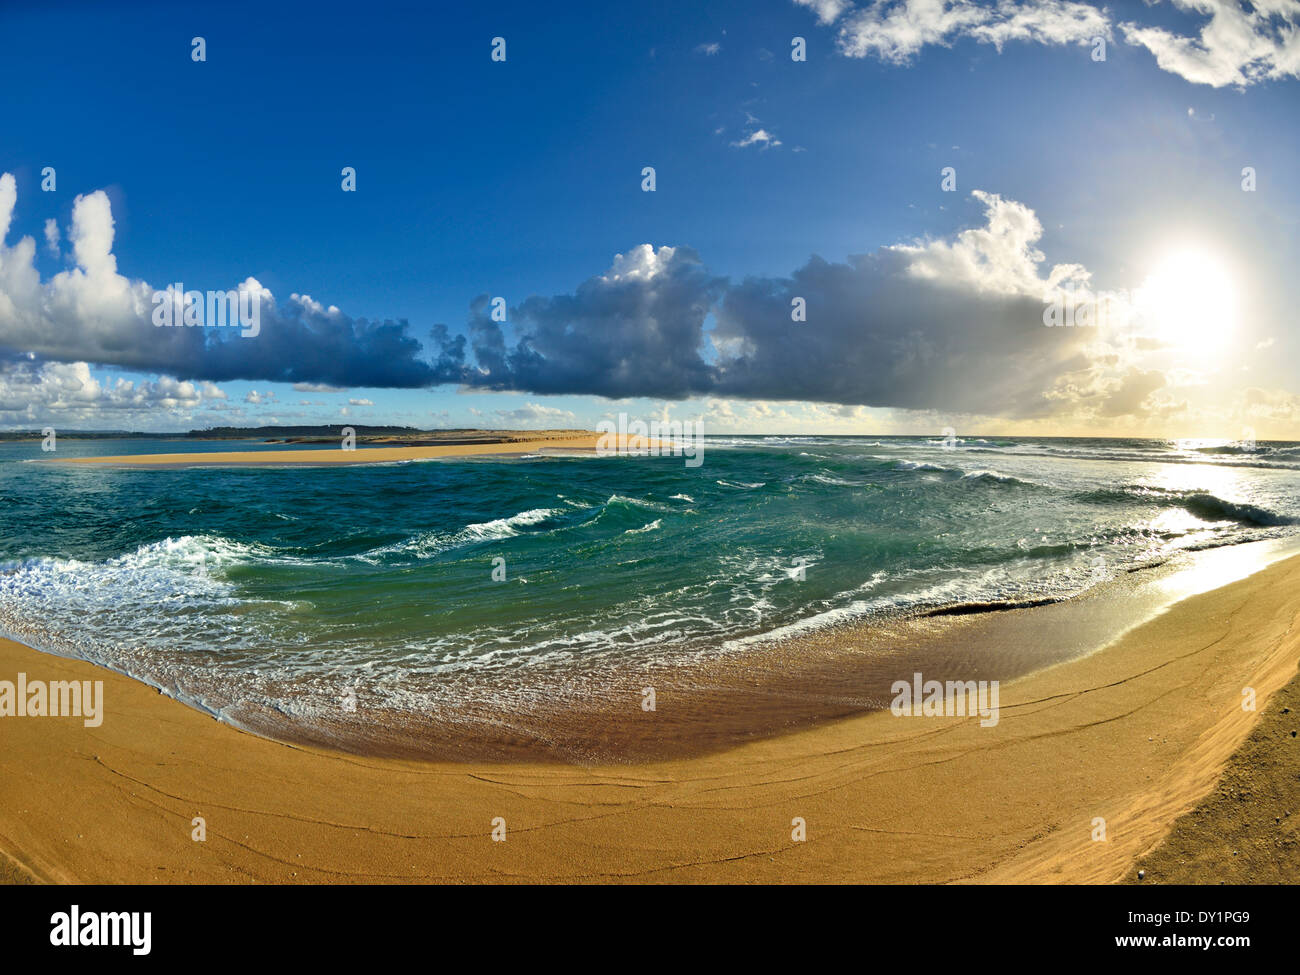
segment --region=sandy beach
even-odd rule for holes
[[[434,444],[415,446],[365,446],[358,449],[310,449],[270,446],[261,450],[115,455],[56,459],[57,463],[138,467],[203,466],[270,466],[366,464],[472,456],[480,457],[522,455],[541,451],[590,453],[596,450],[600,435],[593,433],[575,436],[572,432],[538,431],[534,436],[522,431],[510,431],[508,436],[491,442]]]
[[[0,840],[10,879],[84,883],[654,882],[1110,883],[1125,879],[1140,856],[1156,854],[1175,822],[1201,804],[1300,662],[1300,560],[1290,558],[1230,585],[1186,599],[1099,652],[1028,675],[1002,686],[1000,722],[983,728],[978,718],[902,718],[876,711],[700,756],[641,764],[455,763],[368,758],[282,744],[232,729],[133,680],[79,661],[47,656],[13,642],[0,642],[0,679],[104,680],[105,716],[101,727],[87,728],[78,718],[6,718],[0,725]],[[1268,717],[1288,725],[1254,747],[1252,764],[1296,769],[1295,711]],[[1291,854],[1255,863],[1256,883],[1294,861],[1295,819],[1281,817],[1263,841]],[[1212,855],[1181,879],[1210,884],[1218,881]],[[1198,840],[1180,834],[1181,858],[1191,859]],[[1245,687],[1255,689],[1257,711],[1241,707]],[[806,824],[806,841],[792,839],[797,819]],[[201,818],[207,839],[192,839]]]
[[[408,885],[887,885],[868,932],[908,957],[978,948],[1008,959],[1223,956],[1290,943],[1285,888],[1300,885],[1300,322],[1300,0],[781,0],[753,4],[445,5],[369,3],[341,18],[291,4],[126,3],[0,4],[0,53],[14,83],[0,153],[0,888],[16,898],[2,929],[21,957],[151,956],[182,965],[210,941],[275,964],[393,955],[412,939]],[[508,931],[559,927],[539,911]],[[348,933],[308,938],[324,916]]]

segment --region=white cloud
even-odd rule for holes
[[[715,41],[708,43],[703,43],[699,45],[694,49],[695,53],[710,56],[716,55],[721,49],[721,45]]]
[[[502,422],[516,423],[534,427],[545,425],[554,425],[559,423],[570,424],[576,423],[577,417],[572,411],[546,406],[530,401],[522,407],[510,410],[496,410],[492,413]]]
[[[662,246],[657,250],[649,243],[636,246],[625,254],[621,253],[616,254],[610,269],[600,279],[604,283],[637,282],[648,281],[658,276],[672,262],[675,248],[668,246]]]
[[[89,423],[120,425],[157,424],[166,419],[184,421],[195,410],[205,406],[210,408],[227,397],[225,392],[211,383],[194,383],[163,376],[154,381],[135,382],[121,378],[106,384],[93,377],[88,363],[40,363],[19,361],[0,364],[0,424],[25,426],[43,423],[85,425]]]
[[[1110,36],[1105,12],[1089,4],[1067,0],[1003,0],[991,5],[981,5],[962,0],[882,0],[866,8],[854,8],[844,3],[838,13],[844,15],[837,34],[840,51],[849,57],[875,57],[891,63],[905,64],[926,45],[948,46],[958,39],[969,38],[1001,48],[1007,41],[1029,41],[1052,45],[1089,42],[1095,36]],[[832,23],[840,17],[825,18],[822,14],[833,12],[828,8],[817,12],[823,23]]]
[[[349,398],[349,406],[369,407],[374,405],[373,401],[364,398],[354,399]]]
[[[39,355],[56,343],[75,345],[85,359],[98,358],[97,351],[121,347],[120,334],[149,322],[152,289],[142,282],[132,282],[118,275],[112,252],[113,222],[107,196],[102,191],[75,199],[69,236],[79,267],[57,274],[45,285],[34,268],[35,242],[26,236],[11,248],[3,245],[16,200],[16,184],[11,174],[0,175],[0,343],[16,351],[36,351]],[[156,344],[160,337],[149,336]]]
[[[779,146],[783,143],[766,129],[757,128],[742,139],[731,143],[733,147],[743,148],[756,145],[763,149]]]
[[[970,34],[978,41],[992,44],[1000,51],[1007,41],[1035,42],[1046,45],[1089,44],[1097,37],[1110,37],[1109,23],[1104,11],[1082,2],[1063,2],[1059,0],[1037,0],[1027,3],[998,3],[995,15],[986,22],[972,28]]]
[[[908,257],[907,272],[913,277],[939,281],[946,285],[999,294],[1041,296],[1050,284],[1040,279],[1038,266],[1045,256],[1034,247],[1042,235],[1042,226],[1032,208],[1013,200],[1004,200],[996,194],[975,190],[971,195],[985,205],[987,224],[959,232],[952,243],[940,240],[914,245],[897,245],[887,249]],[[1056,283],[1074,275],[1075,266],[1059,266],[1053,269]]]
[[[1172,0],[1174,6],[1189,14],[1209,16],[1196,37],[1180,35],[1161,27],[1144,26],[1134,22],[1123,22],[1121,29],[1128,43],[1145,47],[1155,56],[1158,66],[1191,82],[1216,87],[1232,86],[1243,87],[1263,81],[1289,77],[1300,78],[1300,0],[1258,0],[1249,6],[1237,0]]]
[[[44,226],[44,234],[49,252],[56,257],[61,256],[60,245],[60,233],[57,221],[52,218],[46,220]]]
[[[825,24],[833,23],[843,12],[852,5],[846,0],[793,0],[798,5],[812,9],[816,15],[820,23]]]
[[[259,296],[260,328],[254,341],[242,340],[240,329],[155,327],[152,320],[155,289],[145,281],[121,276],[113,250],[115,231],[109,196],[101,190],[75,198],[67,236],[76,265],[43,281],[35,266],[36,240],[26,235],[10,247],[6,242],[18,196],[14,175],[0,172],[0,357],[28,356],[63,362],[86,362],[208,381],[244,380],[313,383],[335,386],[416,388],[433,384],[441,378],[421,356],[421,345],[405,322],[357,320],[308,296],[291,295],[282,305],[253,278],[247,278],[236,290]],[[46,223],[46,244],[52,239]]]
[[[12,174],[4,173],[0,178],[0,245],[7,236],[17,198],[16,182]]]
[[[793,0],[798,5],[812,9],[822,25],[837,24],[838,49],[848,57],[874,57],[889,63],[906,64],[927,45],[949,46],[964,38],[1002,48],[1009,40],[1047,45],[1089,44],[1097,37],[1112,37],[1110,18],[1104,5],[1076,0],[1000,0],[985,4],[962,0],[878,0],[858,8],[845,0]],[[1244,87],[1267,80],[1300,78],[1300,0],[1169,0],[1183,14],[1205,20],[1193,36],[1163,27],[1128,20],[1118,25],[1125,42],[1145,48],[1154,55],[1159,68],[1197,84]],[[1148,0],[1148,6],[1157,6],[1162,0]]]

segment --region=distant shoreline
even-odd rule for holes
[[[352,430],[358,443],[405,443],[418,444],[496,442],[584,435],[592,432],[584,429],[561,428],[537,430],[454,428],[439,430],[369,426],[362,424],[339,424],[314,427],[298,427],[214,428],[210,430],[160,433],[141,432],[56,430],[57,439],[73,441],[131,440],[187,442],[261,441],[265,443],[339,443],[346,430]],[[41,441],[44,436],[43,431],[0,431],[0,442]]]
[[[316,445],[310,440],[280,449],[147,454],[134,454],[50,459],[50,463],[84,465],[122,466],[143,468],[229,466],[308,466],[378,464],[425,459],[517,455],[547,450],[595,453],[600,435],[588,431],[575,436],[571,431],[538,431],[534,436],[514,431],[497,439],[450,440],[415,446],[406,441],[391,445],[375,441],[353,448],[303,450],[298,448]]]

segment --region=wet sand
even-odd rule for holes
[[[1236,582],[1188,598],[1123,634],[1106,647],[1001,685],[999,722],[988,728],[976,717],[896,717],[887,710],[841,718],[688,757],[640,763],[434,762],[360,756],[280,743],[232,729],[120,674],[0,642],[0,679],[103,679],[107,702],[103,726],[88,729],[77,718],[0,718],[0,849],[27,877],[54,882],[852,882],[1115,882],[1160,843],[1174,822],[1204,799],[1259,717],[1241,707],[1243,687],[1253,687],[1261,712],[1300,662],[1300,560],[1290,558]],[[985,622],[1049,612],[1045,607],[974,617]],[[673,707],[661,696],[656,711],[639,713],[651,725]],[[196,816],[204,821],[206,840],[193,840]],[[494,821],[505,829],[505,842],[493,842]],[[793,839],[798,820],[807,839]]]
[[[187,677],[185,690],[240,728],[283,741],[373,757],[490,763],[544,761],[585,765],[652,761],[708,755],[746,743],[888,708],[896,680],[912,681],[915,672],[940,681],[1006,681],[1094,652],[1185,596],[1224,584],[1296,551],[1293,543],[1263,542],[1186,554],[1173,562],[1127,573],[1076,598],[1016,609],[1014,605],[946,606],[900,618],[880,618],[763,639],[692,659],[645,665],[629,661],[599,669],[528,670],[485,678],[472,671],[455,675],[408,675],[403,687],[407,701],[425,700],[423,708],[397,711],[366,685],[364,675],[329,677],[330,684],[284,684],[263,688],[255,698],[279,701],[278,707],[231,699],[227,681],[204,683],[199,673]],[[339,707],[324,713],[312,701],[343,700],[345,691],[354,696],[354,709]],[[649,721],[643,703],[652,689],[655,719]],[[307,707],[293,705],[301,694]]]

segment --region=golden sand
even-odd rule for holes
[[[595,452],[599,438],[598,434],[547,436],[543,432],[535,436],[520,433],[509,439],[483,443],[435,444],[424,446],[365,447],[355,450],[294,448],[227,451],[99,456],[59,459],[57,463],[146,467],[176,466],[287,465],[305,464],[311,465],[382,463],[467,456],[492,456],[528,454],[540,451],[572,451]]]
[[[1193,809],[1179,818],[1158,847],[1131,866],[1123,881],[1127,883],[1168,884],[1295,884],[1300,878],[1300,673],[1261,707],[1261,718],[1245,741],[1232,756],[1211,792]]]
[[[0,640],[0,679],[104,679],[106,717],[97,729],[75,718],[0,718],[0,848],[25,876],[52,882],[854,882],[1115,882],[1213,788],[1225,764],[1251,731],[1258,713],[1241,709],[1243,687],[1254,687],[1260,709],[1295,673],[1300,654],[1300,559],[1290,559],[1233,584],[1186,600],[1099,652],[1002,685],[999,724],[985,728],[974,718],[900,718],[878,711],[703,756],[632,765],[464,764],[371,759],[282,744],[232,729],[129,678]],[[791,839],[795,819],[806,823],[806,841]],[[492,841],[493,824],[504,824],[505,842]],[[207,839],[192,839],[199,818]]]

